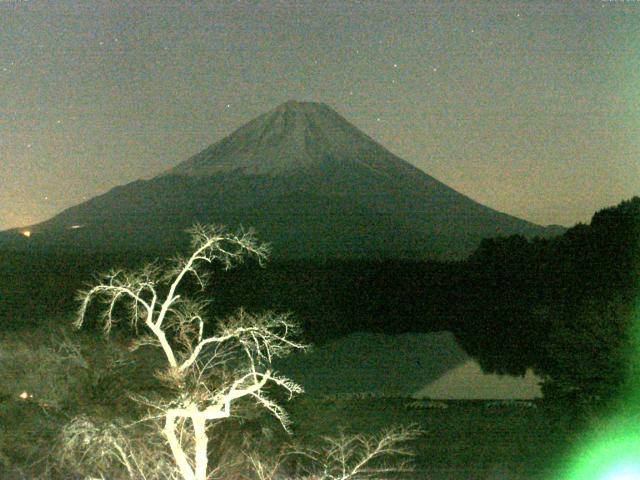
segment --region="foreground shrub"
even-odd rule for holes
[[[60,473],[79,474],[85,477],[169,480],[176,480],[182,478],[171,456],[164,447],[164,442],[155,429],[142,428],[138,425],[127,426],[121,421],[99,423],[85,416],[79,416],[72,419],[61,431],[57,453]]]
[[[413,425],[386,429],[376,435],[350,434],[341,433],[335,436],[322,436],[316,446],[302,446],[285,448],[278,456],[262,457],[254,453],[249,455],[255,478],[261,480],[295,479],[300,480],[356,480],[397,478],[399,474],[412,472],[413,468],[409,461],[414,454],[410,444],[418,439],[424,433]]]

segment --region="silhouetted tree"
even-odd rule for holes
[[[585,399],[603,399],[616,395],[624,383],[633,345],[633,336],[629,332],[633,326],[633,316],[640,285],[640,198],[636,197],[617,206],[596,212],[590,225],[577,224],[563,235],[549,240],[538,239],[528,240],[517,236],[485,240],[469,259],[467,265],[469,282],[464,302],[471,306],[455,325],[456,335],[470,354],[476,357],[485,370],[502,373],[521,374],[531,366],[544,378],[543,390],[546,397],[568,400]]]

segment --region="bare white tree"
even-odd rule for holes
[[[127,307],[125,316],[133,329],[140,333],[132,348],[147,345],[160,347],[168,366],[156,375],[176,392],[175,398],[161,402],[138,399],[159,411],[164,421],[163,432],[182,478],[186,480],[205,480],[208,476],[208,423],[231,416],[233,408],[240,399],[251,400],[270,411],[287,430],[290,423],[285,411],[266,394],[268,385],[279,386],[291,396],[302,392],[302,388],[287,378],[277,375],[272,368],[272,359],[306,347],[296,339],[300,328],[289,316],[270,313],[253,315],[242,310],[218,323],[212,335],[205,335],[205,302],[190,299],[179,293],[186,278],[190,277],[204,289],[208,280],[202,264],[221,263],[226,270],[252,256],[262,264],[268,253],[266,245],[258,244],[251,231],[232,235],[221,228],[197,225],[190,232],[192,236],[192,254],[188,257],[177,257],[166,269],[155,263],[135,271],[114,270],[100,278],[98,284],[79,294],[81,304],[75,324],[79,328],[83,325],[90,302],[96,297],[103,301],[101,320],[106,334],[120,320],[121,306]],[[192,424],[189,431],[187,420]]]
[[[283,466],[290,460],[297,457],[301,459],[297,468],[295,478],[301,480],[378,480],[386,478],[396,478],[400,474],[415,471],[409,461],[415,454],[410,444],[419,438],[424,432],[414,425],[389,428],[373,435],[342,433],[336,436],[323,436],[316,447],[298,447],[292,446],[283,450],[278,454],[266,458],[253,452],[248,456],[258,480],[280,480],[293,478],[283,473]]]
[[[298,453],[309,458],[311,463],[307,473],[304,478],[311,480],[356,480],[375,479],[379,480],[400,473],[413,471],[413,467],[407,460],[415,454],[408,444],[418,438],[423,432],[414,425],[394,427],[384,430],[376,435],[353,434],[349,435],[343,433],[338,436],[329,436],[323,437],[321,446],[314,449],[302,449]]]

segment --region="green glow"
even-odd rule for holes
[[[636,301],[632,323],[633,350],[629,352],[628,375],[624,394],[606,419],[596,422],[587,433],[582,436],[583,440],[573,446],[570,459],[562,469],[563,475],[554,475],[553,480],[640,480],[640,336],[640,302]]]
[[[603,477],[604,480],[636,480],[640,478],[640,466],[636,463],[631,463],[629,464],[624,464],[614,469]]]
[[[564,469],[565,473],[562,478],[566,480],[640,480],[640,418],[635,415],[625,415],[600,427],[600,431],[595,431],[583,444],[578,446],[571,463]]]

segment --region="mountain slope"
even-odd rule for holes
[[[227,137],[157,177],[124,185],[67,210],[47,221],[30,227],[31,237],[25,238],[17,229],[0,234],[0,245],[16,248],[66,248],[96,250],[149,249],[163,251],[184,244],[184,229],[196,222],[225,224],[233,228],[239,225],[255,227],[261,239],[272,242],[275,257],[365,257],[460,258],[474,249],[482,238],[507,234],[548,235],[557,232],[490,209],[459,193],[389,152],[326,105],[315,103],[287,102],[251,121]]]

